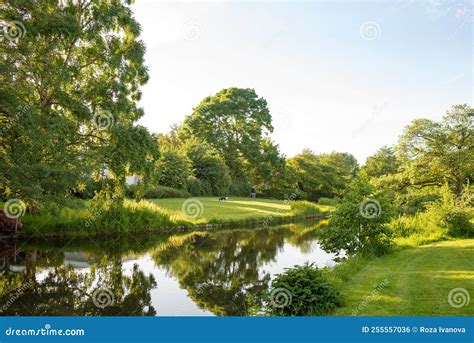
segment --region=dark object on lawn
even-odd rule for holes
[[[251,190],[250,197],[255,199],[256,197],[256,189],[253,187]]]
[[[228,197],[223,197],[219,198],[219,200],[220,202],[228,200]]]

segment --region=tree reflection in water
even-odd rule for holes
[[[263,292],[268,289],[270,280],[270,273],[260,270],[262,265],[274,261],[277,254],[282,248],[285,242],[285,238],[293,237],[293,244],[308,250],[307,240],[314,240],[314,229],[312,236],[308,230],[300,237],[286,227],[279,229],[270,229],[208,234],[200,233],[190,235],[180,244],[170,245],[163,249],[159,249],[152,254],[154,260],[157,265],[166,269],[170,274],[178,279],[181,287],[187,290],[189,295],[200,308],[210,311],[216,315],[241,316],[256,314],[261,309]]]
[[[125,270],[123,262],[131,257],[150,256],[156,265],[178,280],[180,288],[184,289],[199,308],[209,311],[216,315],[257,315],[262,307],[262,296],[269,286],[271,274],[264,270],[267,264],[273,262],[286,243],[296,246],[304,253],[310,253],[318,225],[292,225],[284,227],[220,232],[197,232],[164,237],[145,237],[138,242],[136,237],[126,237],[112,243],[106,240],[89,244],[82,242],[68,245],[69,252],[64,252],[61,243],[43,242],[23,245],[22,249],[12,243],[0,245],[0,310],[2,315],[118,315],[149,316],[158,313],[152,304],[151,291],[158,286],[152,274],[146,275],[141,269],[150,267],[135,264],[130,271]],[[104,298],[94,302],[94,295],[96,290],[106,290],[105,295],[113,296],[113,302]]]
[[[43,275],[37,276],[37,264],[48,263],[48,253],[40,253],[36,250],[21,250],[4,245],[0,250],[1,275],[0,280],[0,309],[2,315],[30,315],[34,316],[51,315],[134,315],[138,316],[147,315],[155,315],[156,311],[151,304],[150,290],[156,287],[156,281],[152,275],[146,276],[135,264],[130,276],[123,275],[122,261],[120,257],[108,257],[104,256],[87,270],[78,270],[69,265],[62,264],[54,266]],[[109,290],[112,297],[105,305],[99,302],[99,307],[94,302],[94,290]],[[57,259],[58,254],[53,257]]]

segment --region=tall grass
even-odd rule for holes
[[[159,232],[165,229],[184,227],[191,227],[192,223],[179,213],[164,209],[148,201],[141,201],[137,202],[126,199],[122,205],[114,205],[107,208],[91,205],[85,208],[71,208],[65,207],[53,214],[49,212],[44,214],[26,216],[23,220],[24,226],[24,230],[27,234],[38,235],[52,234],[59,235],[74,235],[76,236],[121,233],[128,233],[154,231]]]

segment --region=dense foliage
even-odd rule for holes
[[[323,248],[338,255],[343,254],[349,255],[362,254],[372,254],[379,255],[386,252],[391,243],[391,234],[388,227],[388,224],[394,213],[389,199],[387,195],[370,184],[368,176],[362,172],[352,181],[347,190],[341,203],[333,214],[332,214],[329,227],[321,231],[320,236],[320,242]]]
[[[140,174],[146,182],[153,170],[151,161],[157,157],[158,152],[147,129],[133,125],[144,113],[136,104],[141,95],[140,88],[148,79],[147,69],[144,65],[144,45],[139,39],[140,27],[133,17],[128,1],[54,1],[21,0],[2,3],[1,20],[15,26],[22,33],[15,39],[3,38],[0,47],[0,67],[1,73],[0,94],[0,121],[2,131],[0,137],[0,188],[5,198],[21,198],[30,205],[41,205],[47,200],[63,199],[71,193],[83,189],[90,176],[97,179],[105,173],[110,181],[101,191],[110,194],[115,194],[114,199],[120,202],[126,174]]]
[[[265,309],[268,315],[298,316],[319,315],[327,315],[342,304],[342,300],[341,296],[322,271],[316,267],[310,264],[302,265],[287,269],[283,274],[278,274],[272,282]]]

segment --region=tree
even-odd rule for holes
[[[389,198],[385,193],[377,190],[369,181],[369,177],[362,171],[350,184],[345,194],[342,202],[331,216],[329,227],[323,229],[320,233],[320,244],[325,250],[339,255],[343,251],[350,256],[360,253],[365,254],[374,254],[378,255],[383,254],[391,243],[390,232],[387,225],[394,214]]]
[[[223,159],[219,156],[218,152],[207,143],[195,139],[191,139],[185,144],[184,148],[186,155],[191,162],[194,176],[199,180],[204,183],[204,188],[209,189],[211,193],[205,195],[226,195],[229,189],[231,180],[230,179],[229,171]]]
[[[160,185],[171,187],[178,189],[185,189],[189,178],[191,177],[191,163],[187,157],[180,153],[174,150],[165,150],[156,163],[156,168],[157,180]]]
[[[305,148],[301,153],[289,159],[288,160],[288,165],[297,180],[298,187],[301,191],[302,197],[313,201],[318,199],[321,197],[332,197],[335,195],[336,175],[334,167],[321,163],[320,157],[310,150]]]
[[[208,143],[217,150],[224,159],[234,179],[247,179],[249,175],[245,167],[247,163],[254,167],[261,157],[262,141],[265,135],[273,131],[270,113],[265,99],[258,97],[253,89],[228,88],[219,91],[216,95],[204,98],[191,115],[186,117],[181,132],[185,138],[196,137]]]
[[[349,153],[339,152],[330,152],[332,153],[320,155],[320,162],[325,165],[334,169],[335,174],[336,178],[335,188],[335,195],[341,195],[344,190],[349,182],[353,179],[357,172],[359,167],[357,160],[353,155]]]
[[[388,146],[383,146],[373,155],[367,158],[364,168],[368,175],[372,177],[378,177],[386,175],[394,174],[398,172],[399,164],[395,152],[393,148]]]
[[[405,130],[399,141],[397,149],[401,162],[401,170],[410,182],[407,186],[417,186],[422,187],[435,185],[440,186],[447,182],[457,196],[461,195],[464,184],[474,179],[474,128],[473,123],[474,109],[466,105],[454,105],[441,122],[436,122],[426,119],[418,119],[413,121]]]
[[[30,203],[66,196],[71,189],[79,188],[92,174],[98,178],[106,169],[111,185],[106,191],[110,193],[120,193],[123,189],[126,174],[133,172],[148,177],[158,153],[146,128],[134,126],[134,122],[143,115],[143,110],[136,106],[141,94],[139,89],[148,79],[147,69],[144,65],[144,45],[139,39],[140,27],[133,17],[128,1],[60,1],[17,0],[2,4],[2,19],[7,22],[7,32],[0,46],[0,122],[2,133],[0,137],[0,189],[8,197],[19,197]]]

